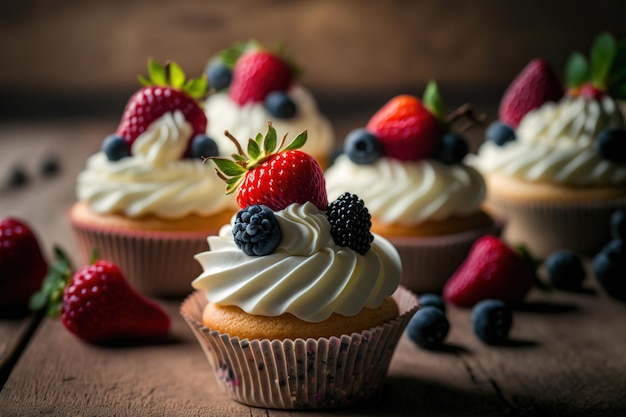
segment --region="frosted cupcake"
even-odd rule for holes
[[[219,382],[233,399],[246,404],[260,407],[289,409],[330,407],[350,404],[371,394],[380,384],[386,373],[395,347],[408,321],[418,307],[416,297],[400,286],[401,264],[397,252],[385,238],[369,233],[369,212],[355,195],[345,195],[328,205],[322,170],[313,157],[290,146],[274,154],[275,142],[266,138],[258,147],[267,150],[240,166],[244,171],[234,177],[235,168],[223,160],[217,162],[225,179],[233,178],[241,210],[216,236],[207,237],[210,249],[195,256],[204,271],[192,283],[197,291],[182,304],[181,313],[202,345]],[[286,175],[284,166],[293,167]]]
[[[215,178],[211,165],[203,163],[203,158],[217,155],[217,145],[205,135],[206,117],[194,97],[202,94],[206,87],[206,80],[198,79],[186,82],[181,69],[173,63],[168,66],[169,80],[165,68],[152,61],[149,65],[151,80],[130,99],[116,133],[104,139],[101,151],[89,157],[85,169],[78,175],[76,188],[77,202],[70,208],[69,215],[82,257],[88,261],[92,249],[96,248],[102,257],[113,260],[126,272],[129,282],[141,292],[162,296],[177,296],[189,293],[189,285],[200,270],[191,257],[204,247],[207,234],[217,233],[219,227],[237,210],[234,198],[224,195],[222,182]]]
[[[445,282],[461,262],[476,239],[485,234],[499,233],[494,220],[481,209],[486,193],[485,181],[477,170],[462,163],[469,147],[462,136],[449,130],[450,122],[444,119],[436,86],[432,83],[427,87],[423,102],[411,95],[402,95],[393,98],[372,117],[365,128],[351,131],[345,141],[344,151],[325,174],[329,198],[335,198],[345,191],[357,194],[364,200],[372,216],[372,230],[388,238],[397,248],[402,258],[403,272],[402,284],[415,292],[428,292],[441,290]]]
[[[568,64],[568,87],[563,97],[545,101],[534,109],[520,114],[515,109],[524,108],[515,101],[523,102],[542,96],[548,87],[556,90],[547,62],[540,60],[533,60],[513,82],[503,99],[499,120],[488,129],[487,140],[481,147],[473,164],[481,170],[487,179],[489,192],[488,203],[493,210],[508,218],[505,238],[512,243],[523,243],[535,256],[546,256],[557,250],[567,249],[583,254],[594,254],[609,238],[609,219],[612,212],[626,206],[626,134],[623,117],[617,101],[623,99],[619,86],[610,82],[619,70],[608,57],[614,56],[617,48],[611,35],[601,35],[593,46],[591,68],[607,68],[604,72],[588,73],[586,59],[580,54],[573,55]]]
[[[312,138],[308,141],[303,150],[316,158],[323,168],[327,166],[335,145],[333,129],[325,116],[320,113],[315,99],[311,92],[298,81],[299,70],[286,59],[284,51],[267,49],[255,41],[237,44],[231,48],[223,51],[208,62],[207,71],[210,86],[217,91],[208,97],[205,103],[205,109],[208,120],[207,134],[216,140],[226,156],[236,152],[236,147],[222,134],[227,129],[233,136],[245,141],[264,129],[270,119],[279,137],[307,130]]]

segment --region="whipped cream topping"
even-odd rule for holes
[[[318,322],[325,320],[334,313],[350,316],[355,315],[365,307],[377,309],[385,298],[393,294],[400,282],[401,266],[399,255],[389,241],[376,235],[370,250],[363,256],[351,249],[336,245],[330,234],[330,225],[325,215],[311,203],[293,204],[281,211],[275,212],[283,237],[281,243],[272,254],[265,256],[248,256],[236,246],[232,232],[232,223],[221,228],[218,236],[207,237],[210,250],[194,256],[204,271],[191,283],[194,288],[205,291],[208,301],[221,305],[236,305],[248,314],[274,316],[289,313],[305,321]]]
[[[165,218],[179,218],[190,214],[209,215],[216,214],[226,209],[236,209],[236,203],[234,197],[224,195],[225,185],[215,174],[212,164],[204,163],[197,159],[181,159],[193,129],[179,110],[173,113],[167,113],[152,123],[148,129],[136,138],[132,146],[132,156],[111,162],[102,151],[88,157],[86,168],[77,177],[76,193],[79,200],[87,202],[91,209],[98,213],[121,213],[130,217],[137,217],[150,214]]]
[[[550,102],[524,116],[517,130],[517,140],[498,146],[489,141],[482,144],[476,157],[467,158],[469,162],[485,173],[494,172],[528,181],[551,183],[569,186],[626,186],[626,166],[616,164],[601,157],[594,146],[595,137],[604,129],[613,128],[624,128],[623,116],[616,102],[606,95],[600,101],[579,97],[573,98],[567,97],[556,103]]]
[[[308,139],[302,150],[317,157],[321,155],[326,156],[330,154],[334,145],[334,133],[328,120],[320,114],[313,96],[309,91],[300,85],[295,85],[289,92],[297,107],[297,112],[294,118],[288,119],[278,119],[271,115],[265,108],[263,102],[247,103],[242,106],[232,100],[227,93],[222,92],[211,95],[205,102],[205,112],[208,120],[207,129],[207,134],[217,142],[221,155],[228,156],[236,152],[236,146],[223,134],[227,129],[245,148],[249,138],[253,138],[259,133],[265,134],[267,130],[267,122],[271,121],[273,126],[276,130],[279,141],[287,133],[290,139],[305,130],[308,130]]]
[[[426,159],[413,162],[403,162],[390,158],[383,157],[371,164],[360,165],[352,163],[346,155],[342,153],[325,173],[326,183],[329,200],[333,200],[346,191],[357,195],[363,199],[372,217],[383,223],[391,223],[407,225],[415,225],[428,220],[441,220],[454,216],[463,216],[476,212],[485,198],[486,186],[483,178],[476,169],[463,165],[446,165],[436,160]]]

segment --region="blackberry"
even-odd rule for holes
[[[273,212],[267,207],[263,205],[253,205],[241,210],[237,213],[235,223],[232,230],[236,245],[248,255],[253,256],[262,256],[267,255],[273,252],[279,244],[282,239],[282,234],[279,225]]]
[[[328,205],[327,214],[331,228],[330,232],[336,244],[340,246],[346,246],[363,255],[370,249],[370,245],[374,238],[370,232],[371,224],[371,217],[368,210],[361,199],[357,195],[346,192]]]

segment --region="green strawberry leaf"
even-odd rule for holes
[[[208,88],[208,81],[206,75],[197,78],[193,78],[187,81],[182,88],[188,94],[193,98],[198,99],[202,98],[205,94]]]
[[[591,80],[595,86],[606,87],[606,82],[617,52],[617,45],[613,36],[606,32],[599,35],[593,43],[590,55],[590,72]]]
[[[268,126],[268,131],[265,137],[265,139],[263,143],[264,153],[266,154],[270,154],[275,150],[277,143],[277,134],[275,128],[270,124],[269,128]]]
[[[162,66],[155,60],[151,58],[148,64],[148,72],[150,80],[152,85],[163,86],[167,86],[167,78],[166,69]]]
[[[151,81],[147,79],[142,75],[138,75],[137,78],[140,84],[145,87],[148,87],[152,85]]]
[[[247,48],[249,42],[236,42],[231,47],[218,52],[218,59],[225,65],[231,69],[233,69],[236,63],[239,58]]]
[[[293,150],[301,148],[306,143],[307,139],[307,132],[305,129],[304,131],[297,135],[296,138],[283,150]]]
[[[232,154],[231,156],[236,162],[240,162],[244,163],[246,162],[246,158],[244,155],[238,154],[234,153],[236,154]]]
[[[261,154],[261,152],[260,148],[258,144],[255,140],[251,139],[249,139],[248,143],[247,152],[251,159],[255,160],[258,159]]]
[[[589,79],[589,66],[586,58],[579,52],[574,52],[569,57],[565,66],[565,81],[568,86],[575,88],[579,87]]]
[[[246,169],[234,161],[229,159],[223,158],[210,158],[216,165],[219,170],[225,175],[229,177],[238,176],[246,173]]]
[[[426,108],[439,120],[445,122],[445,111],[443,103],[436,82],[431,80],[427,85],[423,95],[422,100]]]
[[[65,288],[69,283],[72,277],[73,271],[70,260],[66,255],[59,247],[55,246],[54,251],[57,261],[51,264],[45,277],[40,290],[34,293],[29,300],[29,309],[36,311],[46,308],[46,314],[50,317],[54,318],[59,317],[61,312],[63,295]]]
[[[186,77],[184,72],[180,66],[174,62],[168,62],[169,79],[169,83],[171,87],[178,89],[182,88],[185,84]]]

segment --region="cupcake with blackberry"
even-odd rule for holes
[[[626,80],[623,76],[626,49],[609,34],[601,34],[592,47],[589,61],[580,53],[573,53],[565,67],[566,89],[546,60],[536,59],[529,63],[508,88],[500,104],[499,120],[493,123],[487,131],[487,139],[472,162],[485,176],[489,189],[488,205],[493,210],[509,219],[504,237],[512,243],[524,243],[535,256],[545,256],[557,250],[566,249],[583,254],[594,254],[609,238],[609,217],[615,210],[626,207],[626,129],[619,101],[625,98]]]
[[[221,51],[208,62],[206,70],[210,86],[216,91],[206,99],[205,109],[208,120],[207,134],[218,141],[218,146],[228,155],[236,152],[236,147],[222,134],[226,129],[237,138],[244,141],[255,136],[259,132],[264,130],[268,120],[272,120],[273,125],[279,137],[305,130],[310,132],[312,139],[308,141],[303,150],[316,158],[323,168],[327,166],[334,148],[334,135],[331,125],[325,116],[320,113],[315,99],[311,92],[298,81],[300,71],[287,57],[283,48],[268,48],[255,41],[239,43],[228,49]]]
[[[397,252],[387,240],[370,232],[369,212],[361,199],[346,193],[329,205],[321,167],[312,156],[298,150],[306,141],[306,131],[288,145],[277,145],[276,132],[270,125],[267,135],[249,140],[247,156],[241,148],[233,161],[215,158],[220,175],[227,183],[229,192],[235,192],[241,210],[217,235],[208,237],[210,250],[195,255],[204,270],[191,284],[197,291],[182,304],[181,313],[202,345],[219,382],[233,399],[252,406],[284,409],[329,407],[350,404],[371,394],[378,386],[386,374],[393,351],[408,321],[417,308],[417,298],[399,285],[402,267]]]
[[[76,188],[77,202],[70,208],[69,217],[83,259],[87,261],[93,248],[97,248],[101,255],[116,262],[127,274],[129,280],[139,291],[160,296],[178,296],[188,294],[191,280],[201,271],[191,257],[204,247],[206,235],[218,232],[220,226],[236,212],[236,204],[233,197],[224,195],[222,183],[213,177],[211,165],[203,163],[203,159],[219,154],[217,144],[205,135],[207,120],[197,100],[206,92],[206,78],[186,80],[183,72],[177,64],[171,63],[164,67],[151,60],[149,66],[150,80],[141,78],[144,86],[130,98],[116,132],[103,141],[100,151],[89,157],[85,169],[78,175]]]
[[[398,249],[403,261],[403,285],[417,292],[429,292],[441,290],[445,282],[464,258],[474,241],[482,235],[497,233],[498,229],[492,217],[481,209],[486,193],[485,181],[477,170],[462,163],[468,151],[468,144],[461,134],[452,130],[453,125],[463,113],[463,108],[446,119],[436,84],[432,81],[426,88],[423,100],[411,95],[401,95],[393,98],[370,119],[365,128],[358,128],[349,133],[344,143],[344,151],[325,174],[329,198],[335,198],[346,190],[363,198],[372,216],[372,230],[388,238]]]

